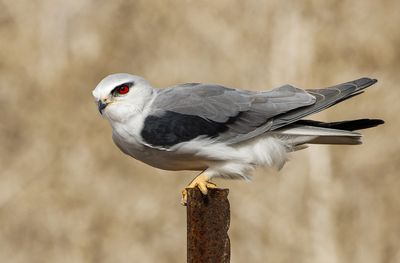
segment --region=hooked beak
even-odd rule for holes
[[[107,106],[109,104],[102,102],[104,101],[100,100],[98,102],[98,109],[100,113],[101,115],[103,111]]]

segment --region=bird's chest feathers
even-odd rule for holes
[[[138,149],[142,148],[142,139],[140,133],[143,127],[144,117],[142,113],[140,113],[130,118],[126,121],[122,123],[115,123],[112,125],[113,131],[113,138],[120,148],[127,147],[131,148],[133,147]]]
[[[139,151],[143,151],[143,142],[141,134],[144,124],[144,120],[150,110],[150,106],[153,100],[152,98],[149,103],[144,107],[140,110],[135,111],[135,113],[126,118],[122,121],[110,122],[113,130],[113,137],[114,141],[125,153],[139,150]]]

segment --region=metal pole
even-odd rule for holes
[[[230,263],[230,240],[227,232],[230,224],[230,206],[227,197],[230,189],[208,189],[208,195],[204,196],[197,188],[188,189],[187,210],[187,263]]]

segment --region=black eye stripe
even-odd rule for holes
[[[128,83],[124,83],[117,86],[111,91],[111,94],[115,94],[113,93],[117,92],[117,90],[123,86],[128,86],[130,89],[134,84],[134,82],[126,82]]]

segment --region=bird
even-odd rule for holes
[[[288,84],[268,91],[253,91],[231,88],[215,84],[187,83],[165,88],[154,88],[142,77],[125,73],[110,74],[102,79],[92,92],[99,112],[108,121],[112,128],[112,138],[117,147],[124,153],[155,168],[175,171],[184,170],[201,171],[182,191],[182,204],[186,205],[188,188],[198,188],[202,194],[207,195],[208,189],[217,187],[211,180],[217,178],[250,180],[252,172],[258,167],[271,167],[280,170],[288,160],[289,153],[306,148],[311,144],[328,144],[351,145],[361,144],[361,134],[355,131],[382,125],[384,120],[367,118],[330,122],[318,121],[304,118],[364,92],[366,88],[376,83],[377,80],[366,77],[322,89],[300,89]]]

